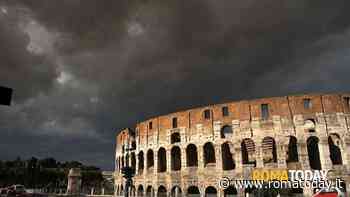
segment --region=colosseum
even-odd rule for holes
[[[349,133],[350,115],[350,94],[310,94],[237,101],[212,105],[177,112],[152,118],[137,124],[135,129],[125,129],[118,132],[116,139],[115,170],[115,196],[123,195],[125,191],[125,181],[120,170],[125,166],[131,166],[135,172],[132,187],[127,193],[132,196],[236,196],[258,196],[254,189],[244,189],[231,186],[225,189],[219,187],[219,180],[223,177],[230,177],[237,180],[248,179],[253,169],[289,169],[330,170],[327,178],[332,179],[338,178],[344,181],[343,187],[346,193],[346,184],[350,183],[350,137]],[[296,188],[278,190],[276,196],[313,196],[314,190],[310,189]],[[275,196],[271,194],[263,196]]]

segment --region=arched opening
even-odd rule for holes
[[[132,148],[132,150],[136,150],[136,143],[137,142],[133,141],[131,146]]]
[[[154,197],[154,191],[152,187],[153,186],[148,186],[146,190],[146,197]]]
[[[167,197],[167,191],[165,187],[161,185],[162,186],[159,186],[157,194],[158,197]]]
[[[209,142],[208,142],[203,146],[204,160],[204,165],[206,168],[208,164],[215,164],[216,160],[215,155],[215,150],[213,144]]]
[[[172,134],[171,137],[171,144],[182,142],[181,141],[180,133],[176,132]]]
[[[123,185],[121,185],[120,190],[120,195],[124,195],[124,190]]]
[[[198,155],[196,146],[193,144],[189,144],[186,149],[186,155],[187,167],[194,167],[198,166]]]
[[[144,196],[144,190],[142,185],[139,185],[137,192],[137,196],[140,197]]]
[[[332,162],[333,165],[342,165],[342,158],[340,146],[341,146],[341,141],[338,135],[334,134],[331,134],[328,138],[329,150],[330,154],[330,158]]]
[[[121,157],[122,163],[122,168],[125,167],[124,156]]]
[[[210,186],[206,188],[205,192],[205,196],[208,197],[216,197],[217,195],[217,191],[215,187],[211,186]]]
[[[204,119],[208,120],[211,119],[211,111],[208,109],[204,110],[203,113]]]
[[[248,138],[247,138],[243,140],[241,144],[242,158],[242,163],[245,164],[251,164],[255,166],[256,166],[255,153],[255,146],[254,141]]]
[[[135,172],[136,166],[136,157],[134,152],[132,152],[131,155],[131,166],[134,172]]]
[[[171,170],[173,171],[177,171],[181,170],[181,150],[178,146],[174,146],[171,150]]]
[[[222,164],[223,170],[231,170],[235,169],[235,164],[232,153],[231,154],[230,147],[230,146],[227,142],[221,145],[222,159]]]
[[[224,190],[224,197],[236,197],[238,193],[237,192],[236,188],[232,186],[230,186]]]
[[[152,150],[150,150],[152,149],[148,150],[147,155],[147,169],[148,169],[154,166],[154,154]]]
[[[143,173],[144,167],[144,156],[143,151],[140,151],[138,155],[138,162],[139,160],[138,167],[138,173],[141,174]]]
[[[198,188],[199,187],[194,186],[190,186],[187,190],[187,194],[189,194],[186,196],[195,197],[199,197],[200,196],[200,192]]]
[[[222,127],[220,132],[221,138],[231,138],[233,133],[232,127],[230,125],[226,125]]]
[[[346,185],[347,185],[345,181],[343,179],[342,182],[340,184],[340,189],[346,196],[347,192],[347,188]]]
[[[317,137],[313,136],[312,136],[307,139],[307,148],[309,159],[309,161],[311,169],[317,170],[321,170],[321,165],[319,149],[318,144],[319,140]]]
[[[276,145],[274,138],[270,137],[265,137],[262,142],[263,160],[264,164],[272,163],[276,163],[277,162],[277,158]]]
[[[178,186],[174,186],[171,190],[170,196],[173,197],[181,197],[182,196],[182,192],[180,187]]]
[[[289,141],[288,147],[287,158],[286,162],[288,163],[293,162],[297,162],[299,161],[298,156],[297,142],[297,138],[293,136],[290,136]]]
[[[129,165],[129,154],[126,154],[125,159],[127,168]]]
[[[166,152],[165,148],[161,147],[158,151],[158,172],[165,172],[166,170],[167,165],[166,162],[167,164],[166,159]]]
[[[130,191],[130,196],[135,197],[136,195],[136,190],[135,186],[131,186]]]

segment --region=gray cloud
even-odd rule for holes
[[[287,0],[280,1],[266,0],[231,1],[197,0],[166,1],[156,0],[129,1],[65,0],[40,1],[34,0],[19,1],[3,0],[0,4],[8,12],[0,14],[0,44],[1,63],[0,82],[15,88],[15,105],[10,108],[0,108],[3,123],[1,129],[6,132],[0,143],[12,149],[5,157],[36,154],[42,157],[50,153],[62,159],[79,159],[110,169],[113,163],[114,136],[117,129],[130,126],[149,117],[195,106],[238,99],[289,94],[298,92],[349,91],[347,86],[349,69],[347,64],[349,55],[349,15],[350,2],[346,0],[327,1],[323,0],[315,1],[309,0],[298,2]],[[16,140],[23,143],[17,147],[8,143]]]

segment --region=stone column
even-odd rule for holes
[[[254,147],[256,148],[255,153],[256,151],[256,167],[258,168],[262,168],[264,167],[263,158],[262,152],[262,148],[261,144],[258,144]]]
[[[307,149],[307,145],[306,142],[298,142],[297,146],[298,150],[299,157],[299,161],[301,165],[301,168],[304,170],[309,170],[310,168],[309,158]],[[302,138],[300,138],[300,141],[302,141]]]
[[[304,188],[303,191],[303,196],[306,197],[312,197],[313,195],[313,190],[310,188]]]
[[[277,144],[276,146],[277,158],[278,168],[281,168],[285,169],[287,168],[286,157],[286,153],[288,149],[288,147],[289,146],[285,145],[282,141],[281,144]]]
[[[157,197],[158,195],[158,190],[154,188],[151,189],[153,189],[152,196],[153,197]]]
[[[135,174],[138,174],[139,163],[139,159],[138,154],[135,153],[135,162],[136,160],[135,165]]]
[[[350,168],[350,140],[349,138],[344,140],[343,148],[341,148],[343,163],[343,165],[346,165],[346,167],[348,170],[349,172]]]
[[[221,144],[217,144],[213,146],[215,146],[215,153],[216,165],[216,169],[220,170],[221,172],[223,169],[222,157],[221,150],[222,152],[221,148]]]
[[[171,170],[171,150],[170,149],[166,149],[166,158],[167,168],[167,172],[169,172],[170,174]]]
[[[326,137],[321,137],[319,141],[319,149],[321,165],[322,169],[325,170],[332,169],[332,163],[330,159],[330,155],[328,142],[328,138]]]
[[[175,197],[179,197],[179,188],[177,186],[175,189]],[[171,190],[170,193],[171,195]],[[170,196],[170,195],[169,194],[169,196]]]
[[[186,169],[187,166],[187,162],[186,157],[187,159],[186,150],[186,146],[185,148],[181,147],[180,146],[181,152],[181,170]]]
[[[147,165],[148,167],[147,153],[148,152],[144,153],[144,167],[143,174],[146,175],[147,175],[148,170]]]
[[[203,149],[203,145],[198,145],[197,147],[199,148],[197,149],[198,155],[198,168],[203,170],[204,168],[204,164]]]
[[[156,151],[154,151],[154,162],[153,169],[154,167],[153,171],[153,174],[156,175],[158,171],[158,152]]]
[[[80,194],[81,184],[81,170],[78,168],[71,168],[68,175],[68,183],[67,190],[67,194],[73,195]]]
[[[236,188],[237,190],[237,197],[245,197],[245,189],[241,188]]]
[[[234,150],[235,166],[236,167],[235,171],[241,172],[242,170],[243,165],[242,162],[242,153],[240,144],[236,144],[238,145],[234,145]]]

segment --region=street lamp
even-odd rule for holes
[[[132,177],[133,178],[135,174],[135,170],[134,168],[129,166],[128,163],[130,162],[126,162],[127,165],[126,166],[122,168],[122,172],[123,176],[126,180],[125,185],[125,190],[124,195],[125,197],[129,197],[129,190],[130,192],[132,187],[133,183]],[[127,148],[125,150],[127,153],[128,154],[130,150],[134,150],[133,149]]]
[[[9,105],[7,106],[11,105],[11,101],[13,89],[5,87],[0,86],[0,105]]]

